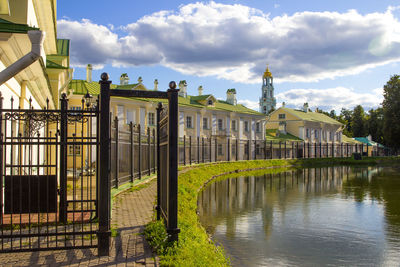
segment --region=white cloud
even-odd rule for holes
[[[259,103],[255,101],[244,99],[246,100],[237,100],[238,104],[241,104],[247,107],[248,108],[258,111],[259,111]]]
[[[116,66],[131,66],[155,64],[161,64],[186,74],[202,76],[212,76],[237,82],[250,83],[258,83],[267,62],[276,78],[275,82],[292,81],[314,81],[359,73],[367,69],[386,64],[400,61],[400,22],[392,13],[398,7],[389,7],[385,13],[372,13],[363,15],[354,10],[350,10],[344,13],[332,12],[299,12],[292,15],[284,15],[271,18],[265,12],[246,6],[237,4],[231,5],[212,2],[206,3],[199,2],[180,6],[177,11],[161,11],[142,17],[137,21],[117,29],[124,29],[126,36],[121,36],[114,32],[114,28],[96,24],[88,20],[76,21],[65,19],[58,21],[58,32],[61,38],[71,38],[71,60],[74,65],[97,64],[112,64]]]
[[[298,108],[302,107],[305,102],[309,103],[310,108],[314,109],[317,108],[327,111],[334,109],[338,112],[343,108],[352,109],[357,105],[362,105],[366,111],[371,108],[377,108],[383,100],[382,89],[378,88],[366,93],[360,93],[356,92],[352,89],[343,87],[335,87],[337,88],[323,89],[292,89],[276,95],[277,101],[279,103],[285,102],[286,106]]]

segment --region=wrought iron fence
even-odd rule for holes
[[[136,178],[141,179],[143,175],[150,175],[155,173],[157,164],[156,151],[156,128],[151,128],[143,129],[140,124],[122,124],[116,116],[111,124],[111,173],[110,178],[112,187],[117,188],[122,184],[129,182],[133,182]]]
[[[76,248],[97,247],[96,235],[98,227],[96,220],[96,151],[98,143],[95,133],[98,111],[94,109],[68,110],[67,98],[63,95],[60,110],[34,110],[30,104],[28,109],[14,108],[13,98],[9,109],[2,109],[3,102],[1,98],[0,103],[0,183],[1,187],[0,198],[0,205],[3,209],[0,213],[0,252],[11,252]]]

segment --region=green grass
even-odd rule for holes
[[[200,164],[196,166],[181,167],[179,176],[178,199],[178,226],[181,230],[178,244],[169,244],[167,241],[167,236],[162,222],[156,221],[152,221],[146,226],[145,235],[160,258],[160,264],[163,266],[229,266],[230,263],[222,247],[218,246],[210,239],[205,230],[200,223],[197,214],[197,200],[198,194],[205,184],[216,179],[225,179],[229,177],[269,172],[277,172],[282,171],[288,168],[296,168],[339,165],[362,165],[387,164],[400,163],[400,158],[395,157],[391,158],[368,158],[356,161],[350,158],[342,158],[279,160],[262,160]]]

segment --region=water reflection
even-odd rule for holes
[[[399,168],[390,167],[371,167],[365,168],[341,166],[339,167],[313,168],[288,171],[276,174],[268,174],[258,177],[240,177],[212,183],[199,195],[199,204],[200,220],[215,241],[221,243],[232,258],[233,264],[237,266],[286,265],[392,265],[397,266],[400,261],[399,251],[400,247],[400,184]]]

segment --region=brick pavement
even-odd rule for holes
[[[145,224],[150,221],[153,215],[153,207],[155,203],[156,195],[156,182],[154,178],[148,186],[138,191],[129,192],[125,192],[117,196],[113,206],[112,220],[111,224],[113,228],[117,228],[119,234],[111,240],[110,256],[106,257],[97,257],[97,249],[84,249],[53,251],[49,251],[22,253],[14,253],[0,254],[0,265],[3,266],[98,266],[158,266],[158,260],[153,254],[142,234]]]

